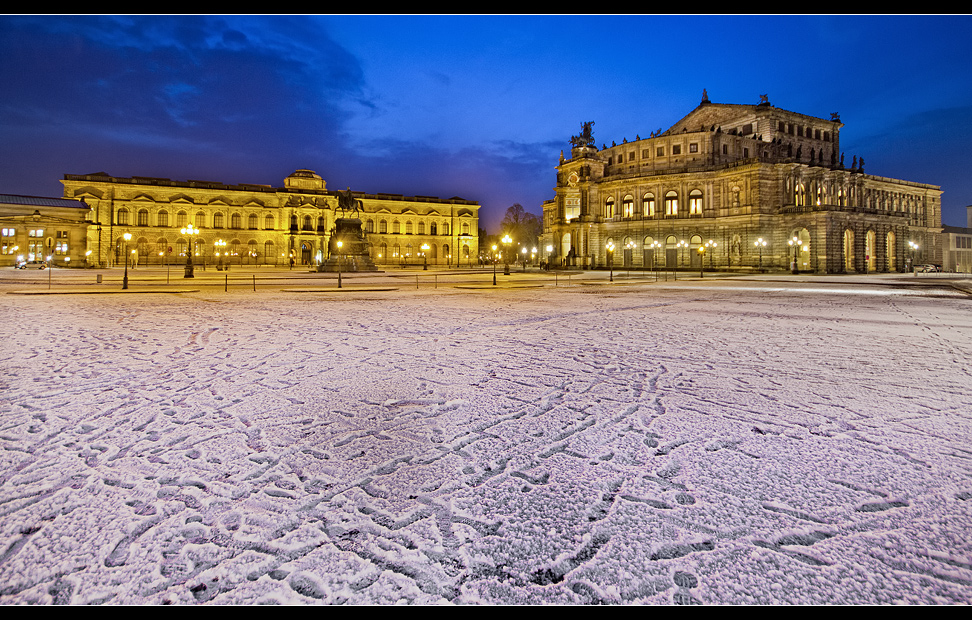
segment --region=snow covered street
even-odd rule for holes
[[[972,599],[972,297],[946,286],[809,277],[797,282],[780,277],[623,284],[605,282],[515,289],[408,288],[334,293],[210,288],[183,294],[1,295],[0,445],[0,603],[215,604],[281,603],[422,604],[794,604],[971,603]]]

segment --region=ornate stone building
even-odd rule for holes
[[[117,178],[104,173],[63,176],[64,198],[83,201],[90,207],[84,246],[91,251],[91,263],[103,267],[121,262],[125,252],[124,232],[133,235],[129,245],[139,264],[177,263],[184,259],[191,243],[196,263],[216,263],[217,252],[232,265],[288,265],[292,259],[299,265],[317,265],[327,258],[328,240],[338,213],[338,192],[328,191],[324,180],[311,170],[298,170],[286,178],[282,188],[247,184],[233,185],[202,181],[182,181],[145,177]],[[465,265],[475,260],[478,244],[478,203],[459,198],[441,199],[433,197],[351,192],[361,203],[360,216],[373,259],[377,265],[396,266],[404,264]],[[198,230],[190,234],[184,232],[190,224]]]
[[[0,266],[13,266],[18,260],[29,261],[48,261],[57,266],[81,266],[85,264],[87,216],[89,212],[88,205],[78,200],[72,200],[13,195],[0,195]]]
[[[614,267],[699,268],[699,260],[720,269],[791,269],[795,260],[798,270],[828,273],[906,270],[912,258],[909,241],[919,245],[918,262],[941,263],[941,189],[937,186],[865,174],[863,158],[846,165],[838,138],[843,125],[835,112],[828,120],[772,107],[765,95],[757,105],[711,103],[704,92],[699,106],[667,130],[598,149],[593,142],[592,123],[585,123],[581,135],[572,137],[571,159],[561,158],[557,171],[556,197],[543,205],[544,241],[551,263],[594,268],[607,265],[609,246]],[[712,241],[703,256],[697,249]]]

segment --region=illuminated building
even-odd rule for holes
[[[548,247],[551,264],[603,268],[608,262],[608,243],[617,248],[612,257],[614,266],[699,269],[699,247],[710,241],[715,244],[705,252],[705,267],[740,270],[793,268],[794,258],[798,270],[825,273],[907,271],[909,240],[922,247],[921,262],[941,264],[941,189],[937,186],[865,174],[863,159],[846,162],[838,140],[842,124],[836,112],[828,120],[772,107],[765,95],[756,105],[710,103],[705,93],[699,106],[667,130],[596,148],[590,122],[573,140],[570,160],[561,155],[554,198],[543,205],[544,234],[542,245]]]
[[[143,177],[117,178],[104,173],[63,176],[64,198],[84,201],[90,208],[86,236],[86,249],[92,251],[92,263],[101,266],[120,264],[124,248],[123,233],[129,233],[138,264],[180,263],[191,245],[197,264],[215,263],[217,251],[231,265],[288,265],[292,258],[296,265],[318,265],[327,258],[328,240],[337,217],[352,217],[338,209],[338,192],[326,190],[325,180],[311,170],[298,170],[286,178],[283,187],[247,184],[231,185],[214,182]],[[441,199],[433,197],[351,192],[361,205],[356,215],[361,221],[375,264],[391,266],[420,264],[464,266],[475,260],[478,243],[478,203],[459,198]],[[190,223],[199,231],[191,236],[181,232]],[[428,256],[422,256],[422,245],[429,244]]]
[[[49,261],[56,266],[84,266],[86,242],[85,241],[86,219],[89,210],[86,204],[77,200],[11,195],[0,195],[0,266],[13,266],[18,260],[31,261]]]

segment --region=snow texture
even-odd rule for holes
[[[513,290],[407,289],[336,294],[207,290],[186,294],[3,296],[3,360],[0,378],[0,603],[243,604],[255,603],[454,604],[915,604],[972,603],[972,299],[950,288],[732,280],[620,286],[602,285]]]

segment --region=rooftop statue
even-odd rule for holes
[[[594,142],[592,128],[594,124],[594,121],[591,121],[582,123],[582,132],[578,135],[572,136],[570,139],[571,144],[575,147],[594,147]]]

